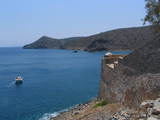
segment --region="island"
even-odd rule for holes
[[[141,47],[146,43],[150,41],[154,38],[154,26],[145,26],[141,27],[125,28],[123,28],[109,31],[85,37],[75,37],[62,39],[58,39],[45,36],[43,36],[36,41],[23,47],[25,49],[67,49],[76,50],[93,51],[112,50],[134,50]]]

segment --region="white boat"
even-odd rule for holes
[[[21,76],[17,76],[15,79],[15,84],[22,84],[23,82],[23,78]]]
[[[114,55],[110,52],[108,52],[103,56],[107,56],[105,57],[109,56]]]

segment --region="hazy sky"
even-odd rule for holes
[[[74,36],[84,36],[106,31],[111,29],[127,27],[141,26],[143,22],[141,20],[145,14],[145,10],[144,8],[145,4],[144,0],[0,0],[0,46],[22,46],[25,44],[32,42],[36,40],[43,35],[44,35],[56,38],[62,38]]]

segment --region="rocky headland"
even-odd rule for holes
[[[150,41],[154,38],[154,26],[147,26],[143,27],[125,28],[109,31],[105,32],[94,35],[89,36],[85,37],[76,37],[61,39],[57,39],[45,36],[42,36],[41,38],[34,42],[30,44],[24,46],[23,48],[28,49],[67,49],[80,50],[91,51],[110,50],[134,50],[141,47],[146,43]]]
[[[97,100],[91,101],[90,103],[78,106],[76,108],[63,113],[50,120],[160,120],[160,62],[160,35],[156,35],[151,41],[145,43],[142,47],[138,48],[128,55],[115,55],[109,54],[103,57],[102,62],[102,75],[100,83],[100,87],[99,94]],[[106,104],[101,104],[101,101],[105,101]]]
[[[143,46],[143,47],[136,50],[132,53],[122,59],[118,59],[118,64],[116,64],[114,68],[112,68],[107,64],[114,64],[114,59],[112,62],[110,59],[104,58],[103,57],[102,64],[102,79],[100,84],[100,88],[99,97],[111,102],[116,103],[114,102],[119,102],[127,106],[136,108],[143,101],[147,99],[153,99],[157,98],[160,93],[160,39],[158,38],[157,38],[152,41]],[[112,63],[108,63],[109,59]]]

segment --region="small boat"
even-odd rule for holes
[[[74,49],[73,53],[77,53],[79,51],[75,50]]]
[[[105,57],[113,55],[111,52],[108,52],[104,55]]]
[[[15,79],[15,84],[18,85],[23,83],[23,78],[21,76],[17,76]]]

